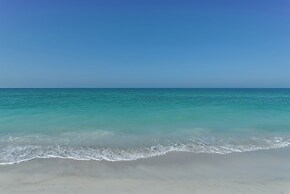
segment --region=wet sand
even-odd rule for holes
[[[290,193],[290,148],[278,149],[241,153],[235,153],[223,155],[217,154],[199,154],[180,152],[169,153],[168,155],[133,161],[114,162],[102,161],[78,161],[67,159],[38,159],[13,165],[8,165],[0,166],[0,194],[21,193],[45,193],[49,194],[80,193],[139,193],[143,194],[148,193],[156,193],[160,194],[175,193],[181,194],[186,193],[208,194],[212,193],[223,194],[248,193],[259,194],[285,194]]]

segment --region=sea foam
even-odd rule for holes
[[[271,138],[266,138],[262,139],[258,138],[251,138],[251,143],[247,142],[247,145],[245,142],[225,143],[221,144],[221,140],[214,143],[212,140],[208,142],[200,139],[191,140],[191,143],[184,144],[179,142],[171,145],[165,145],[159,144],[154,146],[125,149],[98,147],[81,147],[49,145],[9,145],[3,148],[2,149],[0,155],[0,165],[14,164],[38,158],[48,159],[49,158],[58,158],[80,160],[94,160],[99,161],[103,160],[110,161],[127,161],[163,155],[170,152],[181,152],[204,153],[227,154],[237,152],[244,152],[269,149],[281,148],[290,146],[290,139],[283,137],[273,137]]]

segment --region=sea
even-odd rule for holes
[[[139,89],[75,89],[0,89],[0,165],[14,164],[38,158],[64,158],[78,160],[88,160],[127,161],[163,155],[170,152],[185,152],[219,154],[228,154],[236,152],[244,152],[269,149],[277,149],[290,146],[290,89],[202,89],[151,89],[147,88]]]

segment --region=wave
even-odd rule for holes
[[[100,161],[104,160],[109,161],[127,161],[153,157],[156,156],[164,155],[170,152],[181,152],[204,153],[227,154],[235,152],[244,152],[269,149],[281,148],[290,146],[290,139],[283,137],[273,137],[269,138],[251,138],[251,142],[239,142],[231,140],[230,142],[236,142],[234,143],[224,143],[229,141],[220,140],[218,141],[207,141],[200,139],[191,140],[191,142],[185,144],[183,143],[177,143],[170,145],[163,145],[159,144],[154,146],[150,146],[141,148],[122,149],[114,148],[92,147],[81,147],[49,145],[9,145],[3,148],[2,149],[0,155],[0,165],[14,164],[35,159],[58,158],[80,160],[95,160]]]

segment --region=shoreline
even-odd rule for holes
[[[67,146],[39,146],[35,145],[25,146],[21,146],[4,147],[0,155],[0,165],[12,165],[37,159],[70,159],[80,161],[110,161],[114,162],[123,161],[131,161],[162,156],[173,153],[178,152],[201,154],[226,154],[259,151],[277,149],[281,149],[289,147],[289,137],[274,137],[270,138],[263,138],[259,140],[262,141],[267,142],[268,145],[255,145],[257,146],[238,144],[239,145],[229,144],[211,146],[213,145],[203,145],[202,140],[200,145],[195,142],[195,144],[187,143],[189,144],[171,145],[161,145],[139,148],[131,150],[129,149],[103,148],[81,147],[79,148]],[[2,139],[12,138],[10,136]]]
[[[290,148],[282,148],[280,149],[263,150],[257,151],[240,153],[222,154],[191,153],[185,152],[174,152],[161,156],[131,161],[119,161],[115,162],[105,161],[80,161],[69,159],[37,159],[17,164],[0,166],[0,193],[67,193],[174,193],[272,193],[290,193]]]

